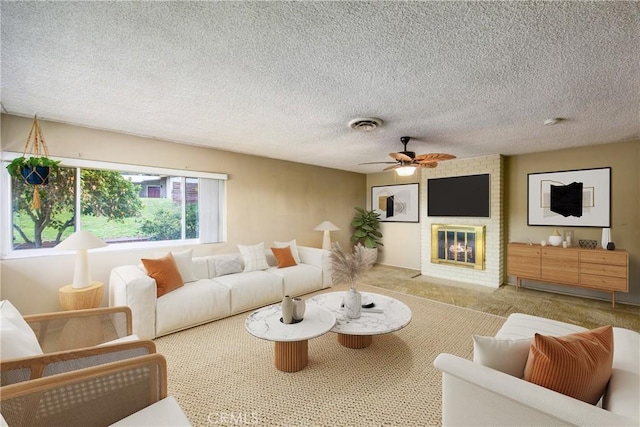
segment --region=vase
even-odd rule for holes
[[[348,292],[347,290],[344,300],[344,304],[345,314],[347,318],[355,319],[360,317],[361,311],[361,294],[352,286]]]
[[[293,301],[293,320],[296,321],[300,321],[303,319],[306,307],[305,301],[301,298],[297,297],[292,299]]]
[[[603,249],[607,249],[608,244],[611,240],[611,229],[609,228],[603,228],[602,230],[601,245]]]
[[[293,301],[289,295],[285,295],[282,301],[281,307],[282,313],[282,319],[283,323],[287,324],[291,324],[293,320],[294,305]]]

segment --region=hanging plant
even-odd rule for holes
[[[9,163],[6,168],[11,176],[18,179],[22,178],[27,184],[34,185],[44,185],[48,183],[48,179],[51,172],[57,171],[60,161],[55,161],[45,157],[31,157],[27,158],[23,157],[18,157]]]
[[[40,206],[40,201],[39,186],[47,184],[52,171],[57,171],[59,162],[48,158],[48,150],[36,116],[34,116],[33,124],[29,133],[22,156],[17,158],[10,162],[6,168],[11,176],[17,179],[23,179],[25,183],[34,186],[34,192],[32,202],[32,207],[37,210]],[[31,146],[31,157],[26,157]]]

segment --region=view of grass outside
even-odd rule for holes
[[[142,230],[147,224],[147,230],[152,223],[151,229],[161,229],[165,231],[171,230],[173,238],[180,239],[180,205],[170,199],[158,198],[140,198],[143,208],[140,216],[121,220],[110,220],[103,216],[99,217],[87,215],[81,217],[82,228],[90,231],[98,237],[106,241],[112,240],[116,241],[120,240],[124,241],[128,239],[139,240],[158,240],[152,235],[147,234]],[[14,220],[24,231],[33,230],[33,221],[25,212],[19,212],[14,215]],[[43,232],[43,242],[52,242],[58,233],[53,227],[47,227]],[[15,233],[14,247],[25,243],[19,234]],[[53,219],[64,221],[69,220],[71,213]],[[69,227],[63,235],[63,240],[75,231]],[[175,236],[176,226],[178,235]]]

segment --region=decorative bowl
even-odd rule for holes
[[[584,240],[580,239],[578,242],[580,247],[586,249],[594,249],[596,248],[598,244],[597,240]]]
[[[562,236],[558,236],[552,235],[548,237],[548,243],[552,245],[553,246],[560,246],[562,243]]]

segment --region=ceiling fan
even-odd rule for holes
[[[396,161],[390,162],[373,162],[361,163],[358,165],[371,164],[390,164],[392,165],[383,169],[384,171],[395,170],[398,175],[405,176],[411,175],[417,167],[428,168],[435,168],[439,161],[454,159],[456,156],[450,154],[440,153],[433,153],[416,155],[415,152],[407,151],[407,145],[411,138],[407,136],[400,137],[400,139],[404,147],[403,151],[388,154]]]

